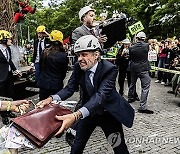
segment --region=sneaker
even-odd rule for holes
[[[155,83],[160,83],[160,80],[156,80]]]
[[[155,113],[151,110],[146,109],[144,110],[138,109],[139,114],[140,113],[152,114]]]
[[[165,85],[165,82],[161,82],[161,85]]]

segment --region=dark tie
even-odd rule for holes
[[[9,52],[7,48],[6,51],[6,56],[8,63],[10,59],[10,57]]]
[[[89,77],[89,75],[93,72],[89,71],[86,71],[85,76],[85,82],[87,90],[88,93],[90,97],[94,94],[94,88]]]
[[[95,36],[94,30],[92,29],[90,29],[90,33]]]
[[[40,39],[39,44],[39,55],[41,59],[42,57],[42,41]]]

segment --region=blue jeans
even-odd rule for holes
[[[166,57],[161,57],[159,58],[158,67],[161,68],[165,68],[165,65]],[[162,80],[164,75],[162,71],[158,71],[158,78],[157,79],[161,81]]]

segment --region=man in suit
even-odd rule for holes
[[[12,63],[11,51],[9,46],[12,44],[12,39],[11,41],[12,35],[8,31],[4,30],[0,30],[0,75],[0,96],[13,98],[13,90],[14,84],[13,79],[13,75],[12,71],[15,71],[17,75],[18,73],[20,76],[20,74],[17,70],[13,62]],[[1,114],[3,124],[8,125],[9,123],[8,117],[14,118],[15,116],[14,114],[9,111],[2,111]]]
[[[107,40],[107,39],[106,35],[101,35],[98,29],[95,29],[96,25],[95,10],[88,6],[84,6],[86,7],[81,8],[79,12],[79,18],[82,24],[81,26],[76,28],[72,33],[72,37],[71,35],[72,40],[72,44],[73,44],[81,37],[87,35],[93,35],[98,38],[99,42],[100,42],[102,47],[103,47],[103,42],[104,44]],[[75,130],[72,130],[75,129],[76,129],[76,124],[72,127],[73,129],[69,129],[66,134],[66,140],[68,143],[68,144],[72,146],[74,138]],[[81,100],[80,100],[77,105],[75,109],[76,110],[78,109],[81,104]],[[75,62],[77,61],[77,57],[75,54]],[[81,93],[81,90],[80,91]]]
[[[144,42],[144,41],[146,38],[146,34],[143,32],[139,32],[136,37],[137,41],[137,43],[131,47],[129,49],[129,57],[130,61],[128,69],[131,73],[131,83],[129,88],[128,97],[128,102],[130,103],[134,102],[134,94],[135,92],[137,79],[140,78],[141,82],[142,91],[141,93],[140,106],[137,112],[149,114],[153,114],[153,111],[147,109],[146,105],[147,103],[147,99],[149,91],[150,85],[151,80],[149,75],[150,65],[148,60],[149,44]]]
[[[49,35],[46,31],[45,26],[41,25],[42,26],[38,26],[36,30],[37,34],[37,38],[38,36],[37,40],[34,41],[34,47],[33,60],[32,60],[34,64],[35,68],[35,72],[36,70],[35,75],[36,81],[38,80],[42,67],[42,61],[43,53],[44,49],[48,47],[49,45],[49,39],[45,37],[49,36]]]
[[[72,33],[72,42],[74,43],[81,37],[85,35],[93,35],[97,37],[100,43],[103,43],[107,41],[107,39],[106,35],[101,35],[98,30],[99,29],[95,29],[96,25],[95,10],[89,7],[90,6],[86,6],[82,8],[81,9],[79,12],[79,18],[82,23],[82,25],[74,30]]]
[[[41,108],[45,105],[50,103],[54,100],[65,100],[73,95],[73,94],[79,85],[82,90],[81,95],[82,103],[80,109],[73,113],[63,116],[56,116],[57,119],[63,121],[62,127],[60,129],[56,134],[62,133],[62,132],[70,127],[74,123],[79,120],[77,127],[77,129],[75,141],[71,150],[71,154],[82,154],[85,146],[89,138],[96,126],[100,126],[103,130],[105,134],[115,153],[116,154],[129,154],[127,147],[125,143],[123,130],[122,128],[122,124],[128,127],[132,127],[133,122],[134,118],[134,110],[124,98],[120,96],[116,89],[115,84],[118,71],[115,65],[105,60],[100,60],[100,52],[102,49],[100,44],[97,38],[92,35],[87,35],[80,38],[75,42],[74,49],[75,53],[78,57],[78,63],[75,64],[73,73],[70,78],[66,87],[61,90],[55,95],[53,95],[42,101],[36,105]]]

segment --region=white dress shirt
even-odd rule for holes
[[[44,43],[45,39],[45,38],[41,40],[39,38],[39,40],[37,48],[37,54],[36,58],[35,63],[39,63],[40,58],[39,47],[40,41],[41,43],[42,52],[43,52],[45,48],[44,44],[46,43]]]
[[[91,69],[88,70],[91,71],[91,72],[89,76],[92,84],[94,86],[93,80],[94,76],[94,74],[96,71],[98,65],[98,61]],[[90,113],[89,112],[87,108],[85,107],[83,107],[79,109],[82,114],[82,119],[88,116],[89,116]],[[53,100],[61,101],[61,97],[60,99],[59,95],[52,95]]]

